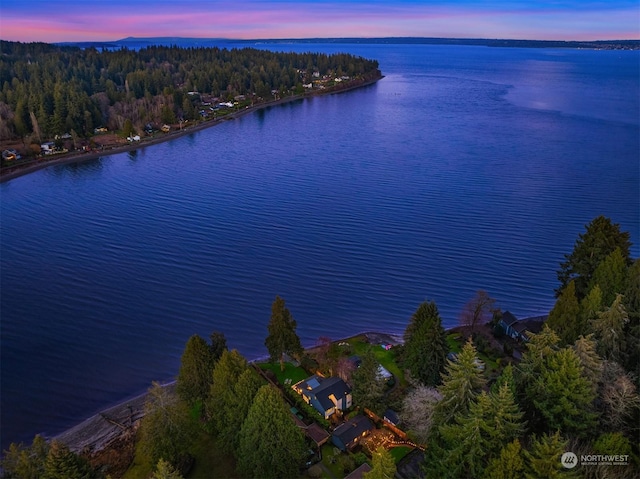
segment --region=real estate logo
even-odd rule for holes
[[[576,454],[572,452],[566,452],[562,454],[561,459],[561,463],[564,468],[570,469],[574,468],[577,464],[578,462]]]
[[[629,465],[629,455],[614,455],[592,454],[580,456],[580,466],[624,466]],[[570,451],[562,454],[561,461],[562,466],[567,469],[572,469],[578,465],[578,458],[576,454]]]

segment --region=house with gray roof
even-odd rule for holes
[[[338,426],[334,431],[332,437],[332,442],[343,451],[350,450],[356,447],[363,437],[366,437],[374,427],[373,423],[364,415],[358,415]]]
[[[532,333],[536,334],[540,332],[544,320],[546,320],[546,316],[531,318],[519,321],[513,314],[505,310],[498,324],[508,336],[519,341],[525,342],[529,341],[531,332]]]
[[[326,419],[337,412],[347,410],[352,404],[351,388],[341,379],[337,377],[333,377],[325,378],[319,375],[314,375],[291,386],[296,392],[302,396],[305,402],[313,407]]]

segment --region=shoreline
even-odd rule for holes
[[[64,443],[74,452],[96,455],[109,448],[123,439],[129,440],[133,437],[144,414],[145,401],[149,390],[143,392],[108,406],[94,414],[57,434],[49,436],[42,435],[47,441],[58,440]],[[331,341],[337,343],[349,340],[359,336],[366,336],[368,341],[373,344],[378,344],[386,342],[395,346],[404,343],[403,332],[377,331],[365,330]],[[174,388],[177,380],[173,378],[162,381],[156,381],[163,387]],[[520,319],[520,321],[545,321],[548,315],[537,315]],[[268,361],[268,355],[262,355],[248,361],[249,364]],[[455,325],[444,330],[448,334],[461,331],[465,326]],[[311,352],[318,348],[317,343],[304,348],[304,352]]]
[[[146,391],[112,404],[57,434],[49,436],[42,435],[47,441],[56,440],[64,443],[73,451],[79,453],[97,454],[124,436],[136,431],[140,420],[144,415],[144,407],[148,393]],[[377,331],[363,331],[332,341],[337,342],[345,341],[363,335],[367,336],[371,342],[385,341],[395,345],[403,343],[402,334]],[[175,387],[176,382],[175,378],[164,381],[157,381],[162,387],[169,388]],[[248,362],[252,364],[269,360],[267,356],[261,356]],[[313,351],[318,345],[312,345],[305,348],[305,351]]]
[[[160,136],[142,140],[138,142],[114,147],[107,150],[84,152],[74,152],[57,155],[55,159],[40,161],[36,160],[36,164],[28,164],[23,167],[17,166],[15,170],[0,173],[0,184],[52,166],[80,163],[140,149],[155,145],[176,139],[192,133],[216,126],[227,121],[231,121],[253,112],[267,108],[310,98],[333,94],[337,94],[372,85],[383,79],[384,75],[380,74],[374,78],[340,88],[323,91],[315,91],[299,95],[295,95],[258,104],[229,114],[221,118],[204,121],[195,124]]]

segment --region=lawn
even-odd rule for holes
[[[386,350],[379,345],[372,344],[364,342],[362,336],[358,336],[347,341],[352,345],[354,354],[361,356],[367,349],[371,347],[378,362],[391,373],[392,373],[399,382],[402,387],[407,385],[404,375],[404,373],[397,364],[395,360],[395,353],[392,349]]]
[[[396,465],[407,455],[413,450],[413,448],[406,446],[399,446],[391,449],[390,450],[391,454],[394,459]]]
[[[270,370],[275,374],[279,383],[285,386],[290,386],[300,381],[308,378],[309,374],[301,367],[297,367],[290,363],[285,363],[285,368],[282,372],[279,363],[260,363],[259,367],[264,370]]]
[[[461,342],[460,335],[457,333],[451,333],[446,336],[446,338],[447,344],[450,352],[459,353],[461,350]]]
[[[322,464],[327,467],[336,478],[341,478],[345,476],[342,466],[339,459],[344,453],[340,452],[334,445],[328,443],[322,446]],[[330,460],[335,459],[333,463]],[[338,450],[338,454],[334,453]]]
[[[459,333],[451,333],[446,336],[446,338],[449,351],[457,354],[461,351],[462,345],[462,340]],[[496,357],[490,357],[486,354],[478,351],[478,358],[485,364],[487,373],[490,373],[498,368]]]

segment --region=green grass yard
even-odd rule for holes
[[[380,345],[372,344],[365,342],[363,336],[358,336],[348,340],[349,344],[352,346],[354,354],[361,356],[368,348],[372,348],[375,356],[379,363],[391,373],[393,374],[400,385],[404,387],[407,383],[403,372],[396,362],[393,349],[387,350],[383,349]]]
[[[290,363],[285,363],[285,368],[282,372],[279,363],[260,363],[259,367],[264,370],[272,371],[275,375],[279,383],[285,386],[290,386],[311,376],[301,367],[297,367]]]
[[[406,446],[399,446],[391,449],[390,450],[391,454],[394,459],[396,465],[407,455],[413,450],[413,448]]]
[[[460,334],[456,333],[449,333],[446,337],[448,347],[450,352],[459,353],[461,350],[462,345],[461,341]]]
[[[322,446],[322,464],[337,478],[341,478],[345,476],[340,465],[338,459],[342,453],[335,454],[335,452],[339,450],[332,444],[328,443]]]

